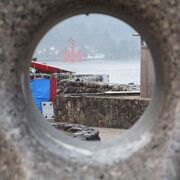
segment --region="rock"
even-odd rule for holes
[[[99,131],[95,130],[91,131],[87,131],[84,135],[84,136],[86,139],[87,140],[100,140],[99,133]]]
[[[74,126],[70,128],[69,127],[68,132],[69,132],[76,133],[74,132],[82,131],[82,129],[83,128]]]
[[[96,130],[93,130],[89,131],[83,131],[75,133],[73,135],[74,138],[78,138],[82,140],[95,141],[100,141],[99,133],[100,132]]]
[[[108,91],[130,91],[139,90],[139,86],[133,83],[125,84],[116,84],[112,85],[108,84],[100,84],[97,82],[85,82],[87,81],[81,82],[74,82],[66,79],[65,81],[64,79],[62,80],[58,79],[58,94],[65,93],[98,93],[102,93]]]
[[[98,141],[96,140],[100,141],[99,132],[100,131],[94,130],[94,129],[87,126],[86,126],[79,124],[70,124],[66,122],[61,122],[63,123],[57,122],[56,123],[52,123],[51,125],[56,128],[58,129],[72,133],[73,134],[68,134],[73,136],[71,137],[77,138],[83,140],[94,141]]]
[[[73,127],[73,124],[64,124],[66,125],[62,126],[62,129],[65,131],[69,131],[67,130]]]

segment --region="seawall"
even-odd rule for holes
[[[88,126],[101,127],[121,128],[126,129],[131,127],[139,118],[143,113],[147,107],[150,100],[151,99],[137,97],[137,96],[108,96],[85,95],[79,95],[68,94],[64,95],[58,95],[56,98],[54,107],[55,111],[56,121],[61,122],[78,123],[83,124]]]

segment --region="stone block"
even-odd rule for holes
[[[0,178],[3,180],[35,180],[39,179],[48,180],[52,179],[55,180],[63,179],[74,180],[87,179],[92,180],[96,179],[113,180],[117,179],[126,180],[132,180],[136,179],[141,180],[176,180],[180,179],[180,174],[179,170],[180,164],[180,84],[180,17],[180,0],[133,0],[129,1],[121,0],[54,0],[50,1],[44,0],[35,1],[31,0],[14,0],[4,1],[0,0],[0,5],[0,112]],[[142,118],[128,131],[118,139],[103,145],[100,143],[88,143],[84,142],[80,144],[65,137],[51,127],[42,118],[33,105],[27,84],[28,80],[28,70],[29,60],[32,56],[34,50],[42,36],[53,26],[60,21],[72,16],[83,13],[87,14],[95,12],[111,15],[121,19],[133,26],[143,37],[146,41],[151,51],[153,57],[155,68],[156,80],[154,92],[151,103]]]

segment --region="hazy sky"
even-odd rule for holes
[[[105,74],[109,75],[111,83],[125,83],[134,82],[139,84],[140,70],[140,41],[139,37],[132,35],[136,31],[125,23],[115,18],[109,16],[96,14],[91,14],[87,16],[85,15],[74,16],[63,21],[55,26],[46,34],[37,47],[34,57],[37,57],[37,60],[43,63],[82,74]],[[76,62],[72,63],[63,61],[63,52],[69,49],[69,38],[73,38],[75,42],[76,49],[82,51],[84,58],[82,62]],[[97,57],[97,54],[100,54],[103,60],[95,59],[88,59],[88,55],[93,55]]]
[[[59,23],[50,30],[43,38],[38,45],[35,52],[34,56],[38,57],[39,60],[52,59],[50,60],[57,59],[62,60],[63,51],[69,48],[69,39],[72,38],[74,39],[76,44],[76,48],[81,50],[84,56],[92,53],[104,54],[108,58],[138,58],[139,56],[140,45],[139,38],[132,35],[135,31],[134,29],[125,23],[116,18],[106,15],[92,14],[89,15],[81,15],[72,17],[65,20]]]

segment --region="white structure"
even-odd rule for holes
[[[42,104],[42,111],[43,117],[49,121],[53,121],[54,119],[54,112],[53,103],[51,102],[42,102],[41,106]]]

